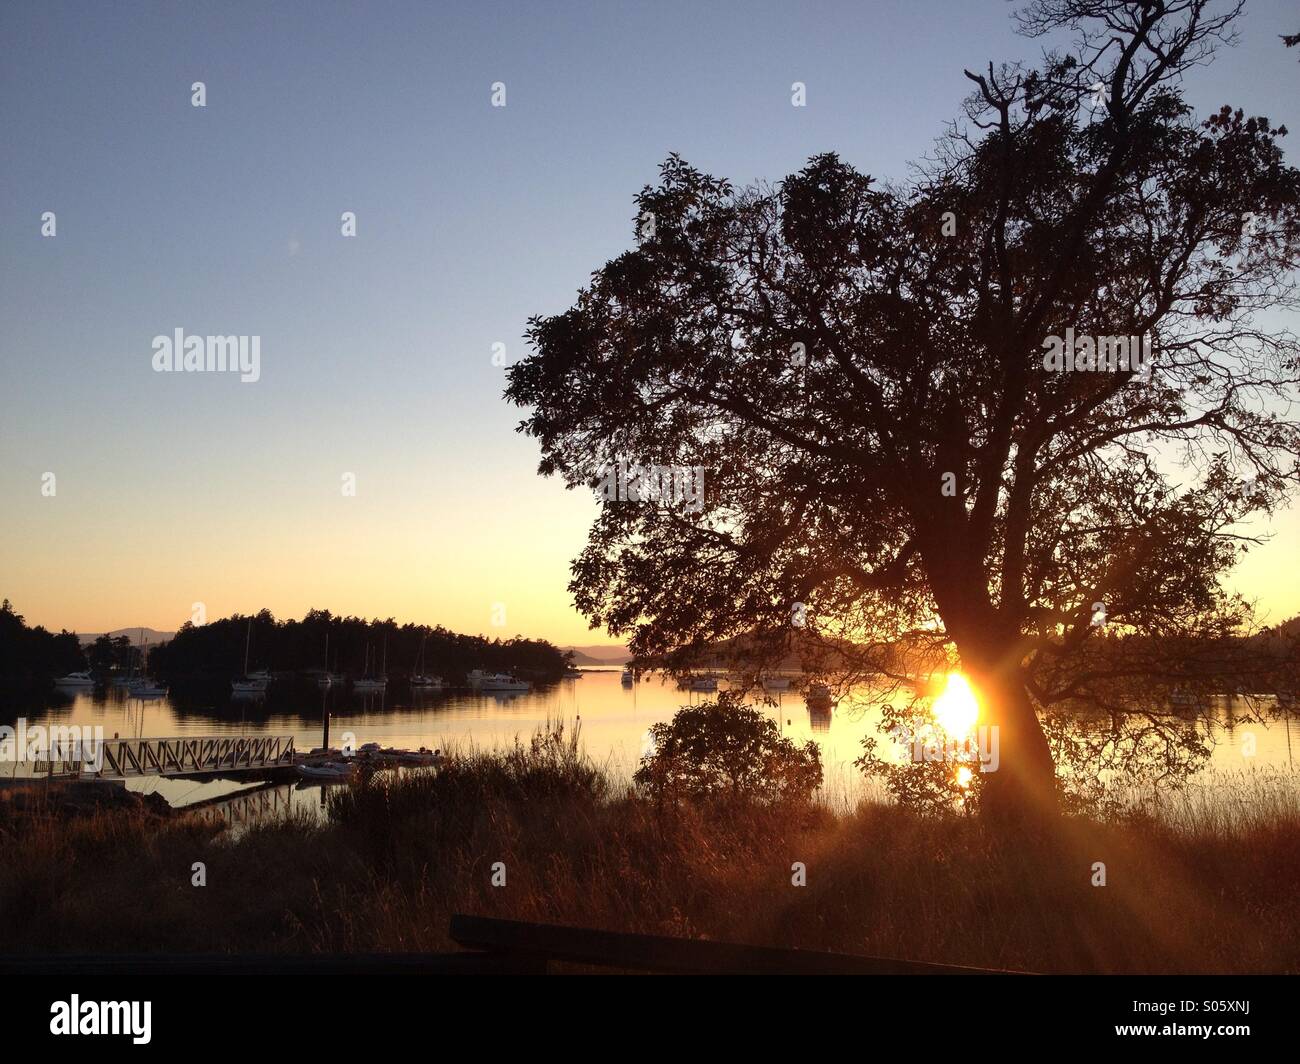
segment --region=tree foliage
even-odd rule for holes
[[[800,746],[782,735],[776,723],[757,709],[743,705],[738,698],[724,691],[716,701],[681,708],[670,722],[655,723],[649,730],[652,750],[643,757],[633,780],[642,791],[656,799],[739,799],[764,803],[807,802],[823,780],[819,748],[811,740]]]
[[[1284,315],[1296,309],[1295,267],[1300,243],[1300,174],[1282,158],[1283,125],[1228,105],[1200,120],[1182,97],[1180,80],[1230,38],[1241,5],[1203,0],[1039,0],[1019,12],[1024,33],[1076,30],[1073,49],[1046,54],[1037,70],[1005,65],[966,75],[974,89],[956,123],[908,183],[885,184],[827,153],[778,184],[738,189],[671,156],[636,200],[639,244],[600,268],[569,310],[530,322],[533,355],[511,369],[508,397],[531,410],[520,427],[542,444],[541,472],[593,488],[617,458],[705,469],[705,504],[698,514],[664,502],[604,505],[573,568],[574,601],[593,623],[631,637],[633,652],[681,665],[717,642],[742,636],[750,661],[779,658],[794,639],[833,650],[844,683],[873,678],[887,697],[916,676],[905,649],[945,655],[971,673],[1003,734],[1010,789],[1044,798],[1052,762],[1037,715],[1067,702],[1119,713],[1158,705],[1162,691],[1204,676],[1206,647],[1222,684],[1265,691],[1278,682],[1241,654],[1251,611],[1220,582],[1300,481],[1300,359]],[[1065,334],[1150,337],[1155,359],[1147,371],[1053,372],[1044,367],[1044,343]],[[1108,643],[1097,640],[1096,603],[1104,603]],[[792,609],[803,607],[807,627],[791,628]]]

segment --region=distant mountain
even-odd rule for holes
[[[175,632],[165,632],[146,627],[134,627],[132,628],[121,628],[104,633],[78,633],[78,637],[83,645],[92,643],[101,635],[105,634],[112,638],[125,636],[131,640],[132,645],[138,645],[142,639],[153,646],[174,638]]]
[[[568,646],[560,648],[562,652],[573,651],[573,663],[578,666],[622,665],[631,660],[631,655],[626,646],[610,645],[591,645],[587,646]]]

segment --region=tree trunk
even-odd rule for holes
[[[983,784],[982,811],[991,820],[1010,829],[1044,826],[1055,820],[1059,810],[1053,759],[1046,737],[1017,667],[986,655],[976,655],[977,660],[970,664],[971,678],[981,698],[982,706],[981,722],[997,730],[990,733],[989,743],[997,743],[997,768],[987,774]]]

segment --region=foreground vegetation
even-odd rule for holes
[[[448,950],[448,916],[460,912],[604,928],[1038,971],[1300,971],[1300,816],[1293,802],[1243,803],[1251,815],[1184,815],[1176,828],[1147,819],[1109,822],[1070,817],[1057,838],[1031,845],[1003,846],[972,817],[918,814],[896,805],[865,803],[839,814],[793,790],[688,792],[619,787],[557,729],[503,753],[468,753],[440,771],[374,778],[334,793],[328,825],[299,818],[256,826],[235,838],[195,816],[161,818],[146,808],[105,810],[70,818],[49,807],[0,802],[0,911],[6,920],[6,951],[359,951]],[[792,886],[792,863],[805,863],[807,886]],[[192,886],[194,862],[205,864],[207,886]],[[1106,863],[1106,887],[1093,886],[1095,861]],[[495,862],[505,864],[505,886],[491,885]]]

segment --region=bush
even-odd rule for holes
[[[650,729],[652,752],[643,757],[633,779],[639,789],[657,800],[685,797],[692,799],[735,798],[763,803],[808,802],[823,780],[819,748],[810,740],[801,747],[781,735],[774,721],[725,692],[716,701],[678,710],[671,722],[655,724]]]

